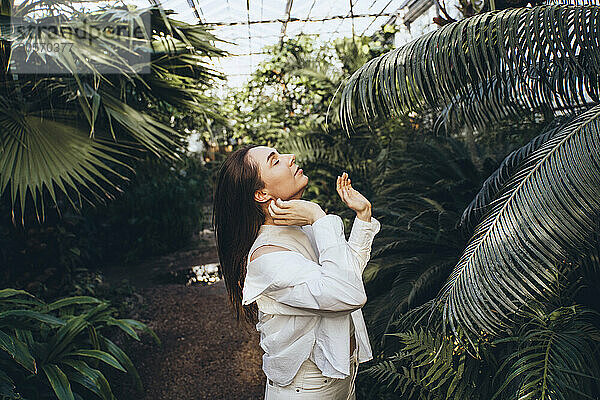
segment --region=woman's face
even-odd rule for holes
[[[308,178],[295,163],[295,155],[291,154],[281,154],[274,148],[263,146],[258,146],[249,150],[248,154],[259,167],[260,175],[265,185],[263,189],[255,192],[255,199],[262,203],[267,202],[271,199],[281,198],[283,200],[300,199],[308,183]]]

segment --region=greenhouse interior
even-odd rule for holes
[[[0,103],[0,398],[4,400],[195,400],[199,399],[474,400],[600,400],[600,203],[600,2],[593,0],[3,0],[0,30],[2,77]]]

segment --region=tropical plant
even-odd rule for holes
[[[42,224],[13,225],[10,216],[10,203],[6,194],[0,200],[0,280],[7,286],[24,289],[45,299],[52,298],[78,284],[73,280],[75,271],[83,267],[95,270],[109,262],[138,262],[144,258],[165,254],[187,245],[195,233],[202,231],[204,221],[203,206],[208,200],[209,172],[200,159],[192,156],[183,156],[181,161],[170,162],[149,156],[132,164],[137,172],[121,195],[106,205],[89,206],[85,204],[79,213],[69,207],[67,198],[62,193],[57,193],[57,205],[63,210],[60,216],[53,212],[46,212],[46,220]]]
[[[554,120],[527,144],[509,155],[483,186],[462,217],[454,216],[470,238],[453,268],[444,286],[428,301],[401,308],[390,325],[394,329],[386,335],[398,337],[395,347],[401,356],[390,356],[391,349],[385,349],[367,373],[395,386],[406,398],[474,398],[456,394],[452,370],[463,374],[477,363],[495,375],[492,383],[490,374],[466,377],[459,384],[482,386],[481,398],[507,398],[565,399],[596,398],[600,392],[598,362],[598,303],[580,293],[598,280],[597,256],[600,178],[598,164],[600,81],[599,45],[600,37],[595,26],[600,6],[549,5],[484,13],[441,28],[368,63],[355,73],[344,89],[340,115],[344,127],[350,131],[360,112],[367,121],[412,112],[433,112],[449,133],[459,135],[461,126],[467,125],[466,133],[480,139],[486,126],[529,115]],[[446,358],[450,341],[455,343],[460,354],[467,354],[464,368],[456,357]],[[389,293],[402,293],[402,276],[398,276]]]
[[[169,162],[149,157],[136,164],[136,175],[124,194],[106,206],[86,207],[81,214],[94,229],[96,240],[101,243],[101,248],[95,252],[95,261],[119,258],[127,263],[151,256],[165,254],[187,245],[194,234],[201,230],[204,222],[203,205],[208,201],[208,172],[197,157],[185,156],[178,162]]]
[[[388,157],[377,162],[378,167],[372,182],[375,192],[373,197],[374,213],[382,224],[381,232],[376,236],[371,260],[364,273],[364,280],[369,300],[363,309],[373,350],[376,358],[359,376],[357,389],[363,398],[376,398],[376,394],[386,388],[402,390],[406,395],[414,389],[415,397],[425,390],[431,398],[447,392],[449,386],[444,384],[418,385],[399,384],[401,380],[430,369],[430,364],[412,361],[412,354],[404,354],[401,361],[395,356],[402,348],[405,335],[415,335],[421,329],[434,338],[438,347],[428,347],[432,355],[437,354],[440,343],[451,343],[456,339],[443,333],[436,314],[429,318],[433,298],[439,292],[466,244],[470,232],[459,225],[463,211],[476,194],[484,179],[497,168],[505,154],[533,135],[546,124],[533,121],[521,121],[517,124],[508,123],[488,132],[476,142],[476,152],[479,163],[474,162],[472,151],[461,137],[437,137],[431,133],[431,124],[418,120],[419,129],[399,131],[402,135],[386,150]],[[452,390],[467,390],[466,386],[474,384],[480,387],[482,383],[475,378],[490,382],[499,365],[490,366],[487,358],[475,359],[463,351],[465,368],[477,371],[484,368],[489,375],[469,375]],[[479,353],[487,351],[500,359],[505,353],[487,349],[484,342],[478,345]],[[481,399],[488,399],[493,395],[491,387],[484,391],[482,387],[478,392]],[[373,385],[369,376],[382,380],[388,374],[388,379],[384,379],[381,386]],[[451,364],[446,371],[458,371],[458,364]],[[451,398],[463,398],[451,390]],[[455,342],[452,347],[457,352],[462,351]],[[427,341],[422,344],[425,348],[435,342]],[[412,336],[413,342],[424,336]]]
[[[343,119],[348,127],[353,97],[369,115],[405,111],[409,106],[422,107],[426,105],[438,110],[454,107],[458,112],[452,120],[463,121],[475,127],[512,115],[520,116],[527,108],[530,113],[549,108],[555,112],[585,108],[590,109],[562,126],[542,135],[507,162],[518,167],[500,171],[493,185],[485,185],[474,212],[487,217],[475,230],[474,238],[456,269],[456,273],[445,293],[461,285],[466,277],[480,268],[512,268],[498,278],[501,285],[478,292],[477,299],[468,300],[468,320],[459,318],[462,323],[468,323],[471,331],[485,330],[495,333],[503,317],[536,295],[543,295],[544,280],[553,280],[545,269],[568,256],[566,252],[578,250],[586,241],[576,243],[563,236],[578,233],[573,225],[566,232],[559,224],[575,225],[592,235],[594,210],[598,210],[594,195],[594,170],[594,152],[586,151],[598,133],[597,129],[599,82],[597,78],[600,67],[590,61],[598,55],[598,46],[590,44],[599,37],[581,34],[587,20],[578,17],[600,11],[597,6],[540,6],[532,8],[483,14],[445,27],[375,60],[357,71],[344,91]],[[451,71],[440,69],[447,59],[427,60],[438,64],[428,65],[440,72],[439,85],[425,85],[425,73],[422,69],[409,78],[396,79],[395,74],[434,52],[420,44],[446,40],[451,37],[458,39],[449,57],[454,62],[460,57],[471,62],[449,64]],[[536,221],[521,226],[525,232],[531,226],[544,225],[543,245],[538,231],[534,236],[507,225],[526,217],[526,212],[536,219],[545,203],[547,210]],[[573,32],[574,40],[541,34],[550,30],[552,17],[570,25],[562,28]],[[520,295],[503,296],[515,282],[511,270],[518,266],[526,281]],[[479,242],[493,237],[496,241],[493,251],[482,259],[476,260],[483,250]],[[527,247],[534,253],[551,243],[559,254],[540,256],[523,251]],[[523,259],[502,260],[500,246],[508,246]],[[544,16],[540,29],[522,29],[523,21]],[[548,67],[551,79],[532,79],[541,76],[542,67]],[[570,215],[572,209],[586,209],[586,216]],[[542,49],[550,49],[555,62],[551,63],[548,55],[542,55]],[[393,93],[412,93],[414,102],[404,95],[394,98]],[[574,177],[565,170],[566,166],[579,172]],[[390,84],[402,81],[408,90]],[[579,192],[577,198],[570,198],[573,189]],[[481,201],[491,208],[482,212]],[[452,114],[444,113],[447,125]],[[496,229],[505,233],[498,239]],[[560,215],[560,219],[549,217],[553,213]],[[482,49],[488,57],[478,56]],[[374,93],[383,93],[375,101]],[[479,113],[467,112],[476,107]],[[551,177],[549,173],[558,173],[559,177]],[[450,295],[447,306],[455,299]],[[450,312],[452,320],[458,313]],[[568,81],[572,86],[559,85]],[[517,68],[525,63],[529,68]],[[464,48],[467,55],[458,52]],[[488,37],[499,38],[492,42]],[[475,290],[461,296],[474,294]],[[506,53],[514,55],[511,60]]]
[[[555,398],[560,399],[597,397],[599,393],[597,380],[600,373],[596,350],[600,334],[598,327],[598,313],[589,309],[574,305],[569,307],[560,307],[548,312],[541,310],[534,310],[526,316],[530,317],[523,322],[514,336],[503,339],[503,342],[514,342],[514,350],[499,367],[497,376],[502,377],[502,381],[494,383],[499,387],[492,399],[516,393],[519,398]]]
[[[61,400],[98,398],[109,400],[115,399],[108,381],[102,371],[104,365],[117,369],[130,375],[138,391],[142,391],[141,379],[127,354],[111,340],[107,334],[116,327],[139,342],[140,338],[136,330],[140,330],[150,334],[159,346],[161,341],[150,328],[136,320],[115,318],[109,304],[92,297],[80,296],[63,298],[48,304],[25,291],[7,288],[0,290],[0,397],[8,399],[39,399],[52,398],[51,393]]]
[[[599,7],[591,5],[586,6],[552,5],[484,13],[442,27],[380,57],[372,59],[351,77],[343,92],[343,101],[339,111],[343,126],[349,130],[354,121],[355,109],[363,111],[367,121],[379,117],[389,117],[413,111],[432,110],[437,113],[448,128],[465,123],[472,127],[482,128],[489,124],[506,118],[550,111],[556,114],[584,109],[599,101],[597,52],[599,37],[592,27]],[[438,46],[444,48],[446,52],[437,51]]]
[[[2,191],[10,189],[12,205],[24,210],[27,196],[31,197],[39,218],[38,207],[44,219],[44,197],[49,194],[52,202],[56,203],[56,190],[65,193],[72,207],[79,209],[71,197],[77,197],[81,206],[82,197],[91,203],[114,197],[110,190],[120,190],[119,183],[127,179],[126,171],[130,171],[135,149],[144,149],[158,156],[177,159],[175,151],[184,136],[171,127],[171,115],[176,109],[178,114],[189,112],[216,117],[215,102],[203,92],[219,75],[207,66],[206,57],[220,56],[225,53],[214,46],[215,37],[202,24],[192,25],[175,20],[158,6],[132,10],[117,6],[83,13],[64,3],[63,1],[24,1],[16,5],[11,2],[3,10],[5,16],[11,16],[12,25],[35,25],[28,17],[42,13],[39,23],[67,23],[74,27],[89,30],[92,24],[122,23],[134,26],[148,14],[152,30],[149,45],[149,74],[138,73],[128,61],[114,51],[124,44],[99,34],[91,41],[76,40],[75,36],[58,36],[42,30],[40,35],[11,34],[9,27],[3,25],[2,52],[5,56],[0,87],[0,144],[0,187]],[[39,43],[53,45],[70,44],[72,52],[31,53],[29,62],[37,62],[50,68],[62,68],[69,73],[61,75],[13,74],[12,69],[20,67],[18,63],[8,69],[9,54]],[[109,68],[113,73],[104,73]]]
[[[331,43],[319,46],[309,36],[300,36],[286,40],[280,45],[265,48],[272,56],[260,64],[247,84],[229,98],[227,103],[236,119],[232,128],[234,137],[243,137],[246,141],[278,147],[286,145],[287,141],[309,133],[324,132],[328,127],[333,131],[339,130],[339,122],[333,111],[339,101],[338,88],[342,85],[343,76],[354,71],[367,60],[391,49],[391,30],[379,31],[372,37],[340,38]],[[334,131],[331,136],[341,136]]]

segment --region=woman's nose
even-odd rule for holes
[[[295,155],[293,154],[291,154],[290,161],[290,165],[293,165],[295,161]]]

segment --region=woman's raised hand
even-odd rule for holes
[[[277,198],[277,201],[271,200],[268,210],[273,220],[275,225],[297,225],[301,226],[311,224],[319,218],[325,215],[325,213],[317,203],[299,199],[294,199],[286,201]]]
[[[362,194],[352,187],[351,180],[345,171],[342,175],[337,177],[336,189],[341,199],[350,209],[354,210],[361,219],[370,220],[371,214],[371,204]]]

